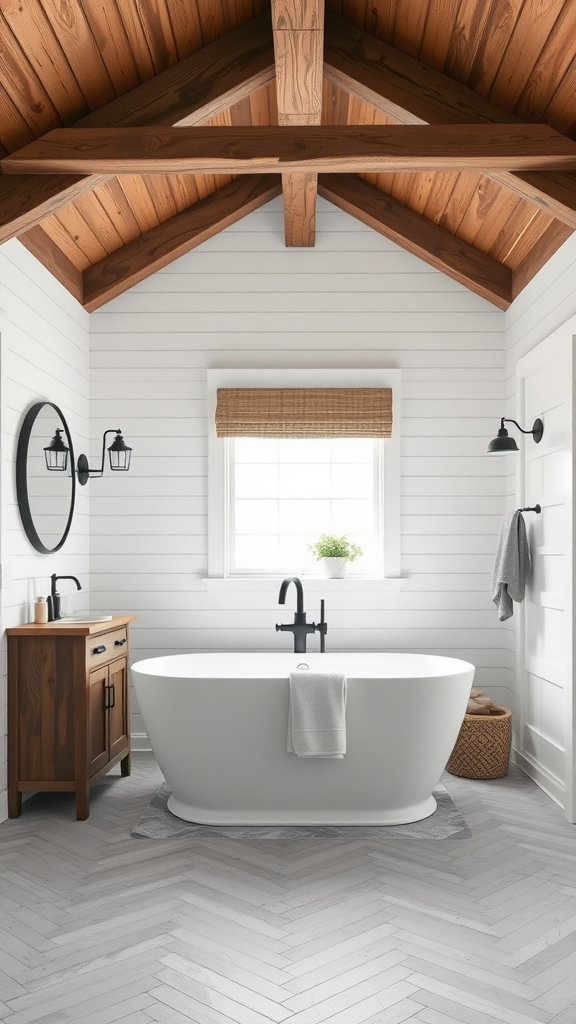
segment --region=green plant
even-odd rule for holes
[[[323,534],[318,541],[308,547],[314,554],[318,560],[325,558],[345,558],[353,562],[358,556],[363,554],[362,550],[359,546],[352,542],[344,535],[340,536]]]

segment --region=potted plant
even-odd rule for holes
[[[350,540],[344,535],[340,536],[323,534],[318,541],[313,544],[309,545],[309,549],[313,552],[317,559],[323,561],[326,574],[329,578],[344,578],[347,572],[348,562],[352,562],[363,553],[361,548]]]

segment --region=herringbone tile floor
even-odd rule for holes
[[[567,825],[556,806],[519,772],[492,783],[451,779],[447,786],[473,831],[470,840],[422,841],[395,838],[383,842],[180,840],[130,839],[130,831],[162,778],[150,754],[139,754],[130,780],[110,776],[93,790],[91,818],[85,823],[75,822],[71,796],[44,794],[25,804],[22,818],[0,825],[0,1020],[15,1024],[151,1024],[270,1024],[399,1024],[407,1020],[433,1024],[576,1024],[576,826]]]

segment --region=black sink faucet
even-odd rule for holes
[[[317,628],[316,623],[306,623],[306,614],[304,610],[304,603],[302,581],[297,577],[290,576],[284,579],[281,585],[278,600],[280,604],[285,604],[287,591],[290,584],[294,583],[297,593],[297,609],[294,618],[294,624],[276,624],[276,631],[289,631],[293,632],[294,638],[294,653],[306,653],[306,640],[307,634],[314,633]]]
[[[75,581],[78,591],[82,589],[81,584],[75,576],[66,575],[60,576],[52,573],[51,580],[51,593],[48,599],[48,621],[53,621],[61,618],[60,609],[60,596],[56,588],[57,580],[68,579]]]

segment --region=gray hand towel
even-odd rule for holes
[[[513,615],[513,601],[520,603],[524,599],[526,583],[530,572],[530,555],[524,520],[521,512],[517,510],[506,515],[502,521],[492,577],[492,599],[498,608],[499,620],[504,621]]]
[[[345,715],[347,691],[347,680],[343,673],[328,673],[297,670],[290,673],[290,695],[287,746],[287,750],[301,757],[315,757],[342,758],[346,751],[346,730]]]

